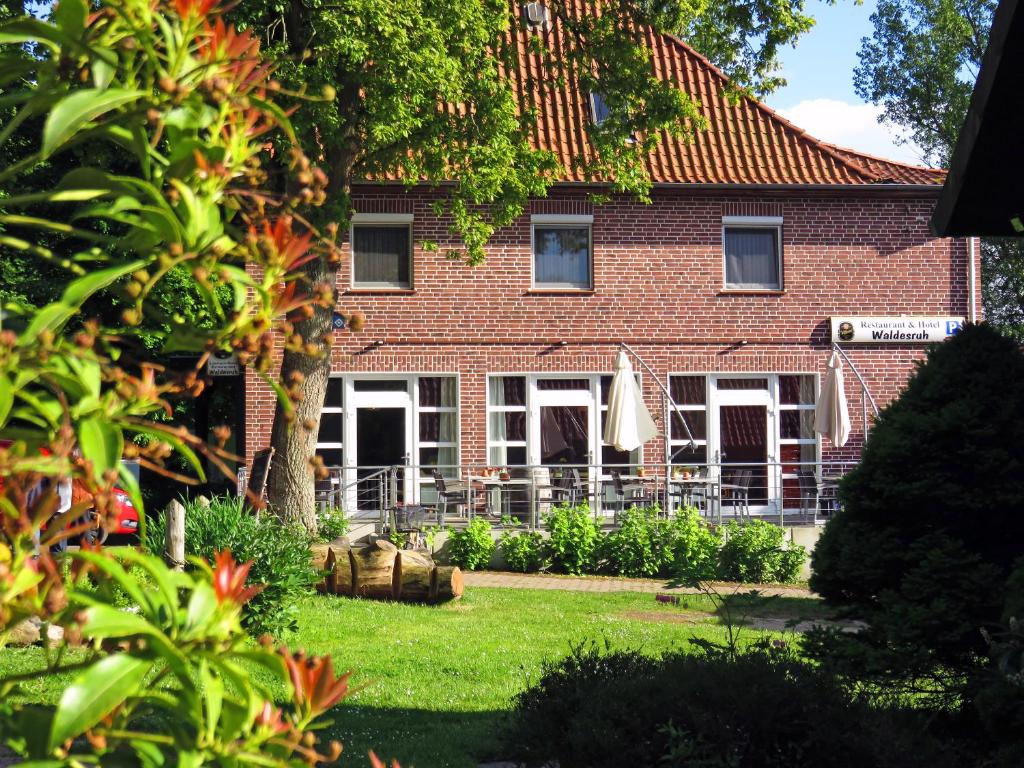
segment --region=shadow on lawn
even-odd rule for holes
[[[370,766],[367,754],[370,748],[389,765],[392,758],[397,759],[403,768],[475,768],[479,763],[502,757],[500,752],[509,717],[508,711],[447,712],[423,709],[381,708],[344,705],[331,713],[334,724],[326,731],[329,737],[341,740],[345,748],[339,764],[356,768]]]

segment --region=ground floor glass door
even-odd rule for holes
[[[350,493],[347,506],[361,510],[380,510],[385,503],[404,502],[411,497],[411,472],[408,468],[412,451],[412,400],[409,377],[391,378],[354,378],[347,381],[347,401],[354,418],[348,420],[349,433],[345,442],[355,449],[345,451],[348,481],[354,493]],[[392,485],[390,471],[391,467],[403,467]]]
[[[723,485],[738,485],[746,489],[746,501],[752,513],[772,511],[777,494],[774,466],[776,459],[776,433],[772,395],[772,382],[768,376],[712,376],[709,384],[712,389],[711,404],[712,443],[719,462]],[[729,507],[731,493],[723,491],[723,502]]]

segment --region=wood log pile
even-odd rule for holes
[[[331,594],[376,599],[434,603],[460,598],[463,592],[463,582],[460,568],[436,565],[426,552],[411,550],[400,550],[388,540],[380,539],[364,547],[352,547],[344,537],[328,544],[313,545],[312,554],[314,567],[325,573],[324,580],[316,586],[319,591]]]

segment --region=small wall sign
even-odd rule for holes
[[[207,374],[212,377],[231,376],[235,376],[240,375],[241,371],[237,357],[233,353],[221,351],[216,351],[209,356],[207,363]]]
[[[338,312],[333,312],[332,319],[332,328],[335,330],[343,330],[346,326],[346,320],[344,316]]]
[[[958,332],[965,322],[964,317],[930,317],[916,316],[894,317],[867,317],[831,316],[832,341],[842,343],[880,343],[884,344],[915,343],[930,343],[942,341]]]

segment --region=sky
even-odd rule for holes
[[[870,37],[872,30],[870,19],[877,0],[866,0],[859,6],[851,0],[838,0],[833,7],[820,0],[807,0],[807,10],[817,21],[816,26],[799,40],[795,48],[784,49],[781,54],[782,74],[789,84],[763,99],[768,105],[811,135],[838,145],[902,162],[921,164],[919,149],[911,145],[895,143],[897,136],[892,128],[877,123],[878,108],[861,100],[853,89],[853,72],[858,63],[857,55],[862,37]]]

